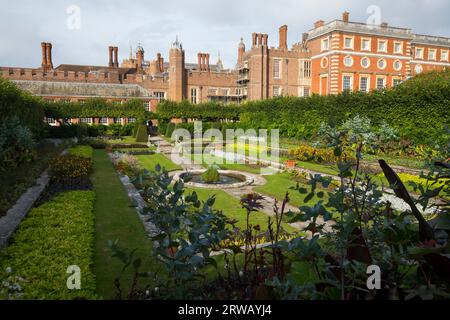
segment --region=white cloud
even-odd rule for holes
[[[22,0],[2,4],[2,19],[0,19],[0,66],[26,66],[35,67],[40,65],[40,42],[45,41],[53,42],[54,48],[54,65],[63,63],[103,65],[107,63],[107,46],[111,44],[119,46],[121,59],[128,56],[130,44],[136,46],[139,41],[146,51],[146,57],[150,58],[161,52],[166,59],[171,43],[178,34],[185,47],[188,62],[195,62],[197,51],[210,52],[214,63],[219,51],[226,66],[232,67],[236,61],[238,40],[243,37],[249,46],[252,31],[268,33],[270,45],[276,46],[278,39],[278,26],[285,24],[289,25],[288,40],[290,44],[299,41],[302,33],[310,29],[315,21],[320,19],[327,20],[339,18],[344,10],[351,11],[351,20],[367,21],[366,8],[370,5],[377,5],[381,8],[382,20],[400,27],[411,27],[415,32],[420,33],[450,36],[450,22],[447,15],[450,10],[450,2],[446,0],[358,0],[318,0],[314,1],[300,0],[168,0],[164,1],[112,0],[98,0],[94,1],[82,0]],[[81,10],[81,29],[71,31],[66,28],[66,8],[71,5],[78,5]]]

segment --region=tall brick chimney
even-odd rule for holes
[[[50,43],[46,43],[46,65],[47,69],[51,70],[53,69],[52,56],[52,44]]]
[[[113,65],[116,69],[117,68],[119,67],[118,58],[118,47],[113,47],[114,56],[114,60]]]
[[[203,67],[202,66],[202,62],[203,56],[202,58],[202,53],[198,53],[198,70],[201,71],[202,71]]]
[[[112,67],[114,66],[113,59],[113,46],[109,46],[108,50],[109,56],[109,60],[108,67]]]
[[[287,32],[288,28],[287,25],[284,25],[279,28],[279,49],[287,49]]]
[[[264,46],[268,46],[268,34],[263,34],[261,35],[262,41],[262,45]]]
[[[41,65],[44,70],[47,66],[47,50],[46,48],[47,44],[43,42],[41,43],[42,53],[42,63]]]
[[[325,22],[323,20],[318,20],[320,21],[316,21],[314,24],[314,28],[316,29],[325,25],[324,24]]]
[[[208,52],[205,56],[206,60],[205,65],[205,69],[206,71],[210,71],[210,55]]]
[[[256,33],[252,33],[252,47],[256,47],[257,45],[257,35]]]
[[[161,53],[158,53],[157,56],[158,65],[159,69],[159,72],[164,72],[164,58],[162,58]]]
[[[346,11],[345,11],[342,16],[342,18],[343,22],[348,23],[349,21],[350,13]]]
[[[245,52],[245,44],[243,40],[243,38],[242,37],[238,47],[238,63],[240,63],[244,60],[243,59]]]

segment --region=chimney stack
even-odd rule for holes
[[[164,58],[162,58],[161,53],[158,53],[157,56],[157,58],[159,70],[161,73],[164,72]]]
[[[252,47],[256,47],[257,43],[257,35],[256,33],[252,33]]]
[[[242,37],[238,47],[238,63],[241,63],[243,60],[245,52],[245,45]]]
[[[287,25],[284,25],[279,28],[279,49],[287,49],[287,32],[288,28]]]
[[[346,23],[350,22],[349,21],[350,12],[349,14],[349,12],[345,11],[342,16],[342,20]]]
[[[262,37],[263,40],[262,43],[264,46],[268,46],[268,34],[263,34]]]
[[[118,58],[118,47],[113,47],[114,56],[114,60],[113,65],[116,69],[117,68],[119,67]]]
[[[322,20],[318,20],[320,21],[315,22],[314,26],[315,28],[316,29],[324,26],[324,21]]]
[[[43,69],[45,69],[47,65],[47,51],[46,46],[47,44],[43,42],[41,43],[42,53],[42,63],[41,65]]]
[[[42,44],[41,42],[42,56],[42,61],[41,66],[42,64],[42,69],[46,72],[53,69],[52,56],[52,44],[43,42]]]
[[[208,52],[205,56],[206,60],[205,70],[208,71],[210,71],[210,55]]]
[[[109,46],[108,50],[109,54],[109,60],[108,67],[114,67],[113,58],[113,46]]]

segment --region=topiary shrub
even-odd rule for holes
[[[148,136],[147,129],[146,125],[142,124],[138,127],[136,138],[136,142],[145,143],[149,142],[148,141]]]
[[[205,183],[216,183],[220,181],[220,175],[217,166],[209,166],[209,168],[202,174],[202,178]]]
[[[173,132],[175,129],[176,125],[173,123],[169,123],[167,126],[164,136],[169,138],[171,137]]]

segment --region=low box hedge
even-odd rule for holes
[[[93,262],[94,228],[94,217],[93,210],[95,195],[93,191],[74,191],[62,194],[51,201],[31,211],[28,216],[21,224],[13,237],[10,245],[0,251],[0,280],[23,278],[18,284],[21,286],[20,295],[12,298],[38,300],[65,300],[81,298],[92,299],[97,298],[95,294],[96,287],[94,274],[91,269]],[[78,266],[81,270],[81,290],[68,290],[67,285],[68,275],[67,268],[73,265]],[[0,286],[0,299],[7,298],[4,287]]]

